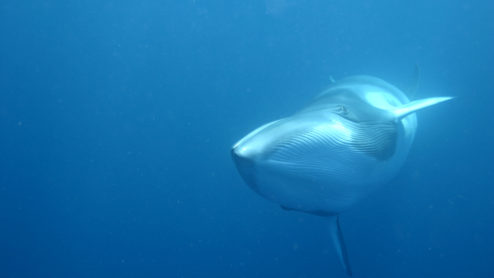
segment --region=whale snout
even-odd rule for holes
[[[243,168],[241,167],[245,165],[249,165],[253,164],[253,160],[252,157],[250,157],[248,153],[244,151],[242,151],[242,147],[234,146],[231,150],[231,155],[234,162],[238,169]]]
[[[272,144],[272,141],[276,140],[277,135],[272,133],[272,127],[279,121],[275,121],[264,125],[251,132],[241,139],[232,147],[231,152],[233,159],[237,165],[237,167],[241,166],[245,164],[252,164],[256,161],[262,160],[266,152]]]
[[[231,151],[232,158],[237,169],[240,174],[245,181],[254,191],[258,191],[257,188],[254,174],[255,172],[255,160],[251,153],[246,152],[246,150],[239,146],[234,146]]]
[[[253,148],[248,144],[245,142],[240,142],[238,143],[232,147],[231,152],[232,157],[236,160],[240,159],[241,160],[245,160],[245,159],[249,160],[253,159],[255,155],[254,154]]]

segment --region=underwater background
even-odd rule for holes
[[[345,277],[327,233],[324,218],[284,210],[255,194],[241,179],[230,158],[230,146],[257,126],[297,111],[330,84],[330,80],[357,74],[375,75],[403,89],[412,99],[436,96],[456,96],[454,100],[419,113],[417,135],[407,161],[396,178],[340,217],[355,277],[494,277],[494,18],[494,2],[457,0],[414,1],[368,0],[268,0],[245,1],[235,0],[49,1],[2,0],[0,9],[0,278],[29,277]]]

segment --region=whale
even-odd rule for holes
[[[231,153],[235,166],[245,183],[259,195],[279,205],[285,210],[303,212],[320,216],[327,220],[328,232],[336,249],[337,256],[347,275],[353,275],[338,216],[353,207],[360,201],[396,176],[406,159],[414,139],[417,127],[416,111],[453,99],[449,96],[428,98],[410,101],[402,91],[393,85],[376,77],[362,75],[348,77],[334,82],[326,89],[314,98],[311,103],[292,115],[265,124],[252,131],[232,146]]]

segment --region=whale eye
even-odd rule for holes
[[[347,110],[346,106],[340,104],[336,106],[336,110],[335,112],[343,116],[348,114],[348,110]]]

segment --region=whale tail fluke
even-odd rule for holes
[[[352,271],[349,262],[348,254],[339,222],[339,218],[338,214],[333,216],[328,216],[329,222],[329,226],[328,224],[330,234],[338,256],[343,267],[345,271],[348,276],[352,276]]]
[[[410,114],[430,106],[452,99],[454,97],[435,97],[431,98],[428,98],[416,100],[403,105],[396,108],[392,111],[396,118],[400,119]]]

